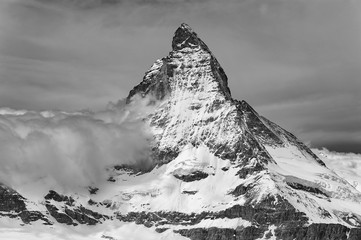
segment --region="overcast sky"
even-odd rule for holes
[[[361,5],[358,0],[230,0],[226,1],[204,0],[192,1],[180,0],[0,0],[0,107],[35,110],[54,109],[68,110],[91,109],[98,110],[110,101],[114,102],[125,97],[133,86],[140,82],[145,72],[156,59],[166,56],[171,49],[171,39],[176,28],[183,22],[188,23],[208,45],[227,73],[233,98],[246,100],[261,114],[297,135],[301,139],[315,147],[325,146],[331,150],[361,152]]]

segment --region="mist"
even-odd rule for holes
[[[361,154],[356,154],[351,152],[349,153],[344,152],[340,153],[340,152],[331,151],[325,148],[321,149],[312,149],[312,151],[316,153],[325,163],[327,167],[328,167],[334,171],[340,176],[350,183],[354,187],[359,191],[361,191]]]
[[[150,136],[144,125],[144,117],[151,109],[147,105],[147,98],[125,105],[123,100],[115,104],[111,104],[103,110],[95,112],[78,112],[44,111],[40,112],[21,110],[15,110],[7,108],[0,109],[0,182],[16,189],[21,189],[28,184],[40,181],[46,181],[49,187],[66,191],[74,190],[74,188],[85,188],[89,186],[95,186],[107,180],[108,174],[107,169],[117,165],[126,165],[145,170],[151,167],[153,163],[149,155],[148,142]]]

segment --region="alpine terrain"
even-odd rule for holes
[[[52,188],[40,199],[35,199],[10,186],[0,185],[0,219],[8,219],[27,228],[40,225],[43,232],[66,225],[69,229],[78,229],[83,226],[101,229],[115,222],[124,229],[134,229],[133,238],[123,236],[121,231],[112,235],[105,232],[98,239],[180,239],[203,240],[278,239],[288,240],[315,239],[344,239],[361,240],[361,193],[353,186],[330,169],[305,145],[292,134],[260,115],[245,100],[239,101],[232,98],[226,74],[215,57],[207,46],[188,25],[183,24],[176,30],[172,43],[172,50],[169,55],[156,61],[146,73],[142,82],[131,90],[126,100],[126,108],[136,113],[139,105],[146,106],[148,110],[137,113],[150,134],[149,140],[150,154],[145,156],[144,165],[135,167],[126,165],[111,166],[108,170],[109,177],[103,185],[91,186],[83,193],[65,193]]]

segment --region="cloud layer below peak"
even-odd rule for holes
[[[145,170],[153,165],[149,153],[149,135],[143,126],[142,115],[148,108],[139,101],[136,107],[129,108],[123,104],[118,104],[102,111],[94,112],[76,112],[72,113],[52,111],[45,111],[41,112],[21,110],[15,110],[7,108],[0,109],[0,166],[0,182],[16,189],[22,189],[29,183],[40,181],[46,181],[45,191],[52,189],[59,189],[63,191],[74,191],[74,189],[83,188],[94,186],[107,180],[109,173],[106,169],[118,165],[130,165]],[[138,109],[136,113],[131,111],[132,108]]]

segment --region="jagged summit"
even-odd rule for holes
[[[131,90],[127,98],[127,102],[130,102],[132,97],[137,94],[144,97],[150,95],[159,100],[178,90],[185,91],[190,91],[203,92],[209,87],[214,89],[208,93],[220,93],[227,99],[231,99],[231,94],[228,85],[228,79],[223,69],[208,47],[187,24],[183,23],[175,32],[172,43],[172,50],[167,57],[157,60],[145,74],[142,82]]]
[[[172,43],[172,47],[173,51],[181,50],[185,48],[189,48],[193,49],[199,47],[209,52],[210,52],[208,46],[198,37],[197,33],[195,33],[191,27],[185,23],[182,23],[181,25],[176,31],[174,35]]]

